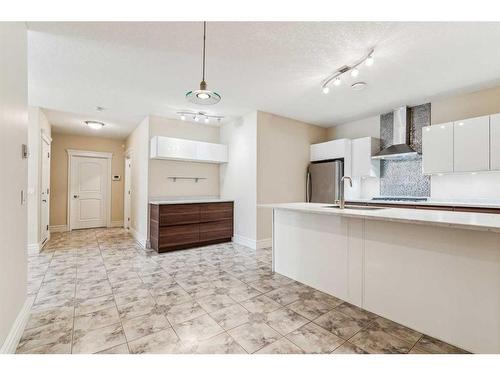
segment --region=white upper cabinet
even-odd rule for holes
[[[363,137],[351,141],[352,172],[352,177],[379,177],[380,171],[380,160],[372,160],[372,156],[380,150],[380,140],[372,137]]]
[[[490,115],[490,170],[500,170],[500,114]]]
[[[350,154],[350,150],[351,140],[347,139],[339,139],[330,141],[314,144],[310,146],[310,161],[315,161],[335,159],[345,158],[346,154]]]
[[[454,172],[486,171],[490,169],[490,129],[489,122],[490,116],[483,116],[481,117],[473,118],[454,122]]]
[[[150,146],[150,159],[160,159],[184,161],[190,161],[208,163],[226,163],[228,158],[228,149],[226,145],[184,139],[159,136],[151,137]]]
[[[424,127],[422,130],[422,141],[423,173],[427,174],[453,172],[454,168],[454,126],[452,122]]]

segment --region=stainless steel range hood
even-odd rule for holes
[[[374,159],[388,159],[393,160],[412,159],[418,157],[418,153],[410,146],[410,134],[411,120],[410,113],[405,105],[393,111],[393,141],[392,145],[382,150],[371,158]]]

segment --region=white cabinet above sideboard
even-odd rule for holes
[[[205,142],[189,140],[185,139],[160,136],[153,136],[150,141],[150,159],[156,159],[186,161],[209,163],[226,163],[228,159],[228,149],[227,145]]]

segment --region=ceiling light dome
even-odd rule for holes
[[[207,90],[207,85],[205,79],[205,57],[206,35],[206,21],[203,24],[203,49],[202,72],[202,79],[199,90],[195,90],[187,92],[186,95],[187,100],[194,104],[203,105],[212,105],[218,103],[221,99],[220,95],[214,91]]]
[[[88,121],[84,121],[85,124],[90,128],[96,130],[98,130],[104,127],[106,125],[102,122],[96,121],[92,121],[90,120]]]

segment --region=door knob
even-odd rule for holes
[[[80,195],[73,195],[73,199],[74,197],[75,199],[80,197],[78,196]]]

